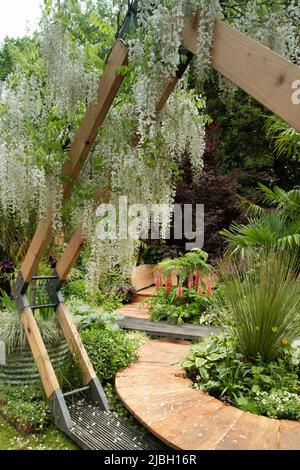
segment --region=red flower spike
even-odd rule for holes
[[[160,289],[162,285],[162,277],[160,272],[157,272],[155,275],[155,285],[156,289]]]
[[[196,270],[195,275],[195,285],[198,286],[199,286],[200,278],[200,271],[198,270]]]
[[[180,298],[184,297],[183,296],[183,290],[182,285],[180,282],[178,285],[177,292],[177,296]]]
[[[201,281],[200,279],[197,287],[197,294],[200,295],[203,293],[201,282]]]
[[[168,276],[166,280],[165,291],[167,294],[171,291],[172,285],[172,281],[171,276]]]
[[[210,274],[207,278],[206,283],[206,296],[209,297],[212,293],[212,280]]]
[[[190,271],[188,279],[188,281],[187,285],[188,289],[191,289],[193,286],[193,273],[194,272]]]

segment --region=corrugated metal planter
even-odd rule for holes
[[[13,351],[13,353],[8,354],[6,358],[6,365],[0,365],[0,380],[7,384],[16,385],[28,385],[40,382],[39,374],[34,362],[34,361],[30,348],[21,349],[17,349]],[[59,342],[46,347],[53,365],[58,374],[70,363],[71,359],[67,344],[64,339]]]

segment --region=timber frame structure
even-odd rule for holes
[[[300,68],[221,21],[216,20],[215,24],[213,45],[211,53],[211,64],[213,68],[283,119],[300,132],[300,106],[292,103],[292,83],[300,79]],[[44,306],[30,306],[26,294],[30,281],[42,278],[36,275],[39,263],[51,238],[52,230],[52,219],[50,209],[47,215],[36,231],[21,267],[20,275],[14,286],[14,294],[31,350],[47,397],[53,404],[54,422],[65,432],[72,428],[72,421],[62,392],[34,316],[34,309]],[[64,182],[64,201],[68,198],[87,158],[93,144],[125,77],[115,72],[118,68],[128,63],[128,48],[121,36],[116,42],[110,53],[103,76],[100,81],[96,101],[89,106],[69,151],[69,160],[63,165],[62,174]],[[63,301],[60,291],[84,244],[84,236],[80,226],[71,239],[56,267],[56,272],[51,276],[46,277],[51,303],[47,305],[53,307],[70,349],[78,361],[81,369],[84,388],[89,388],[91,400],[104,410],[109,411],[105,395],[82,343],[71,315]],[[186,18],[182,34],[182,47],[188,59],[197,54],[197,19]],[[177,76],[170,78],[156,107],[157,114],[161,111],[182,75],[189,61],[179,67]],[[132,24],[136,24],[137,0],[132,3],[120,35],[126,38],[126,33]]]

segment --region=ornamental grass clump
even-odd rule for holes
[[[284,348],[289,347],[300,333],[300,295],[299,266],[297,266],[297,258],[290,254],[273,250],[259,253],[249,252],[243,261],[242,266],[237,264],[231,265],[229,270],[225,263],[221,264],[220,269],[221,277],[224,287],[220,292],[219,300],[221,321],[225,326],[229,325],[237,339],[239,349],[246,357],[255,359],[260,355],[265,362],[269,362],[277,358]]]

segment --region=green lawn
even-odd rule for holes
[[[14,428],[7,423],[1,416],[0,418],[0,450],[16,450],[24,449],[47,450],[73,450],[77,449],[76,445],[53,426],[50,427],[40,433],[34,434],[24,437]]]

